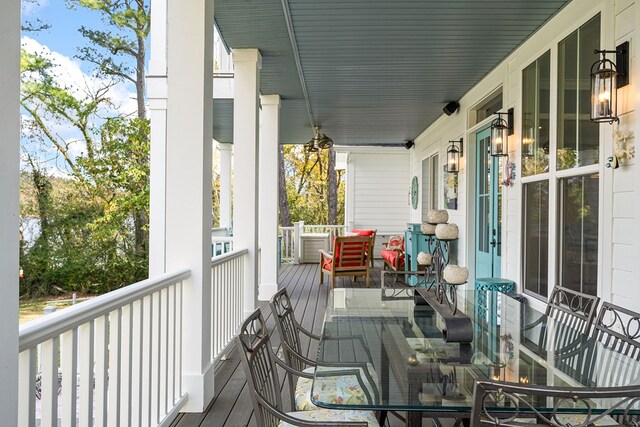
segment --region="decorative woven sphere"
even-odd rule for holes
[[[420,265],[425,265],[427,266],[432,264],[432,255],[428,253],[423,252],[419,252],[417,256],[417,263]]]
[[[456,265],[447,265],[444,269],[443,273],[443,277],[446,282],[453,285],[459,285],[463,284],[467,282],[469,272],[467,268]]]
[[[448,222],[449,216],[447,211],[445,210],[429,210],[427,216],[427,222],[433,224],[444,224]]]
[[[438,239],[443,240],[453,240],[458,238],[459,234],[459,230],[457,224],[437,224],[435,234]]]
[[[428,223],[423,221],[421,225],[421,232],[426,235],[435,235],[435,230],[436,226],[433,224]]]

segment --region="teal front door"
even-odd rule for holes
[[[502,197],[500,163],[499,158],[490,156],[490,127],[476,134],[477,173],[476,178],[476,277],[500,277],[501,273],[501,211]]]

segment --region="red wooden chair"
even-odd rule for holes
[[[330,275],[332,288],[335,288],[335,277],[340,276],[352,276],[356,278],[364,275],[366,286],[370,288],[369,267],[369,259],[367,249],[372,246],[372,242],[371,237],[355,236],[341,236],[335,238],[332,245],[332,252],[328,254],[325,250],[320,250],[320,283],[323,283],[323,274],[326,273]]]

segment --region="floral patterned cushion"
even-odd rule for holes
[[[323,409],[321,410],[317,410],[287,413],[291,416],[306,421],[322,421],[345,422],[349,421],[354,422],[361,422],[366,421],[369,427],[379,427],[379,424],[374,415],[373,412],[367,411],[343,410],[333,410]],[[280,422],[279,427],[293,427],[292,424],[285,422]]]
[[[314,391],[313,400],[318,401],[329,402],[337,404],[358,405],[369,404],[369,399],[362,387],[365,387],[370,397],[376,396],[373,389],[376,385],[371,385],[360,367],[360,378],[363,384],[359,383],[359,378],[355,375],[340,375],[323,377],[322,381],[314,387]],[[312,401],[311,391],[313,383],[313,379],[300,377],[297,381],[295,395],[295,403],[297,411],[310,411],[319,409]],[[377,376],[372,365],[367,364],[367,370],[377,385]],[[315,368],[307,368],[302,372],[313,374]],[[343,369],[341,368],[331,368],[332,371]],[[353,368],[344,368],[345,369],[355,369]]]

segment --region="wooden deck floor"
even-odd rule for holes
[[[226,359],[217,363],[215,367],[215,382],[216,396],[205,412],[198,414],[180,414],[171,427],[222,426],[229,427],[252,426],[256,425],[253,415],[253,410],[244,372],[234,345],[225,350]],[[286,287],[291,298],[296,317],[306,328],[320,334],[330,286],[325,275],[325,284],[319,285],[319,264],[302,264],[300,265],[284,265],[280,271],[280,287]],[[350,277],[339,277],[336,281],[336,287],[364,287],[364,281],[361,277],[354,283]],[[371,287],[380,287],[380,268],[374,268],[371,272]],[[264,303],[261,307],[271,330],[275,327],[268,308]],[[390,416],[389,424],[394,427],[402,424],[395,418]],[[288,396],[287,383],[283,381],[283,397]],[[276,345],[279,341],[276,333],[271,335]],[[381,261],[376,261],[376,267],[382,267]],[[311,354],[315,354],[316,348],[310,348]]]

